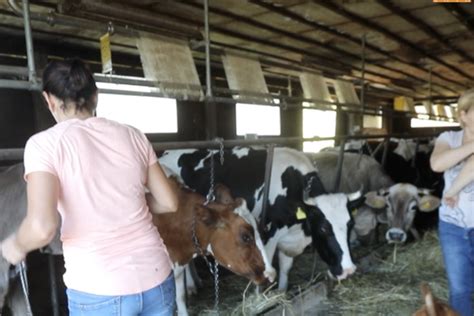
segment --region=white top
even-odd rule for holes
[[[474,228],[474,182],[470,182],[467,186],[462,189],[459,195],[458,204],[453,208],[450,207],[442,201],[439,211],[440,220],[466,228]],[[444,132],[438,137],[438,141],[446,143],[452,148],[456,148],[461,146],[464,133],[462,129],[461,131],[448,131]],[[459,163],[444,172],[444,177],[445,185],[443,195],[451,186],[454,180],[458,175],[465,163],[465,159]]]

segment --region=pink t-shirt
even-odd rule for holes
[[[134,128],[102,118],[93,117],[85,120],[75,119],[67,120],[31,137],[27,143],[24,156],[25,176],[34,171],[45,171],[57,176],[60,182],[60,191],[58,209],[62,219],[61,233],[66,271],[63,278],[68,288],[98,295],[124,295],[133,294],[148,290],[164,281],[171,272],[171,263],[165,246],[155,226],[145,200],[145,188],[148,166],[157,163],[157,158],[150,144],[144,135]]]

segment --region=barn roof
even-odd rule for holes
[[[221,51],[232,50],[258,56],[261,62],[264,73],[278,78],[293,77],[302,70],[318,72],[329,78],[350,80],[360,87],[362,68],[365,72],[364,78],[372,89],[372,94],[384,97],[404,94],[420,99],[431,95],[439,99],[455,97],[466,88],[472,86],[474,70],[474,4],[435,3],[431,0],[259,0],[209,0],[209,15],[212,62],[219,64]],[[99,47],[98,39],[106,30],[107,24],[111,21],[117,32],[112,37],[113,50],[117,53],[116,63],[125,67],[139,67],[133,64],[139,59],[127,58],[129,54],[138,56],[132,29],[188,40],[192,49],[194,58],[199,62],[204,60],[204,9],[203,0],[120,0],[116,1],[94,0],[31,0],[32,24],[35,41],[47,43],[67,52],[69,46],[78,52],[77,47]],[[0,0],[0,38],[4,44],[0,50],[0,58],[11,58],[14,54],[21,55],[21,50],[16,49],[11,35],[22,35],[23,20],[14,13],[7,0]],[[362,46],[363,38],[365,47],[365,66],[362,61]],[[217,72],[215,80],[219,80]]]

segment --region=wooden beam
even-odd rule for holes
[[[363,17],[347,10],[345,8],[330,0],[312,0],[314,3],[345,17],[350,20],[382,34],[395,41],[408,47],[414,51],[424,56],[429,58],[437,63],[466,78],[470,80],[474,79],[472,76],[460,68],[450,64],[421,48],[417,45],[403,38],[397,34],[386,28],[377,23]],[[464,82],[463,85],[467,85]]]
[[[305,17],[291,11],[283,7],[279,6],[259,0],[248,0],[252,3],[267,9],[272,12],[276,13],[289,18],[302,24],[307,25],[312,28],[323,31],[353,43],[360,45],[361,39],[340,31],[333,27],[322,24],[316,21],[310,20]],[[388,58],[405,64],[416,69],[426,72],[428,77],[429,71],[415,63],[403,59],[398,56],[369,43],[365,43],[367,48],[380,54]],[[463,85],[456,81],[439,74],[433,74],[433,76],[450,83],[463,86]],[[414,77],[413,74],[397,69],[398,72],[410,77]],[[451,91],[458,92],[451,88],[441,84],[436,85]]]
[[[399,16],[408,22],[412,24],[429,36],[437,40],[438,42],[447,47],[469,62],[474,63],[474,58],[468,54],[464,51],[456,47],[450,43],[450,39],[444,36],[439,33],[432,27],[426,23],[422,21],[416,17],[408,11],[404,10],[397,6],[390,0],[377,0],[377,3],[393,13]]]

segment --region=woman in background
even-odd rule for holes
[[[149,141],[140,131],[129,126],[102,118],[94,117],[98,99],[98,91],[92,74],[81,60],[68,60],[50,62],[43,73],[43,95],[50,111],[58,124],[31,137],[25,148],[24,160],[27,185],[28,206],[27,215],[16,232],[1,243],[2,256],[13,265],[25,259],[27,252],[47,245],[55,235],[61,219],[61,232],[66,270],[64,280],[67,287],[68,303],[71,316],[78,315],[172,315],[175,307],[175,286],[169,258],[164,244],[152,221],[152,216],[145,201],[145,189],[149,190],[155,199],[160,212],[174,212],[177,208],[177,199],[169,185]]]
[[[437,139],[431,159],[431,168],[437,172],[444,172],[445,188],[443,194],[443,200],[440,209],[439,236],[449,283],[449,303],[461,316],[473,316],[472,297],[474,286],[474,88],[464,92],[459,99],[457,110],[458,119],[462,128],[460,131],[451,131],[443,132]]]

